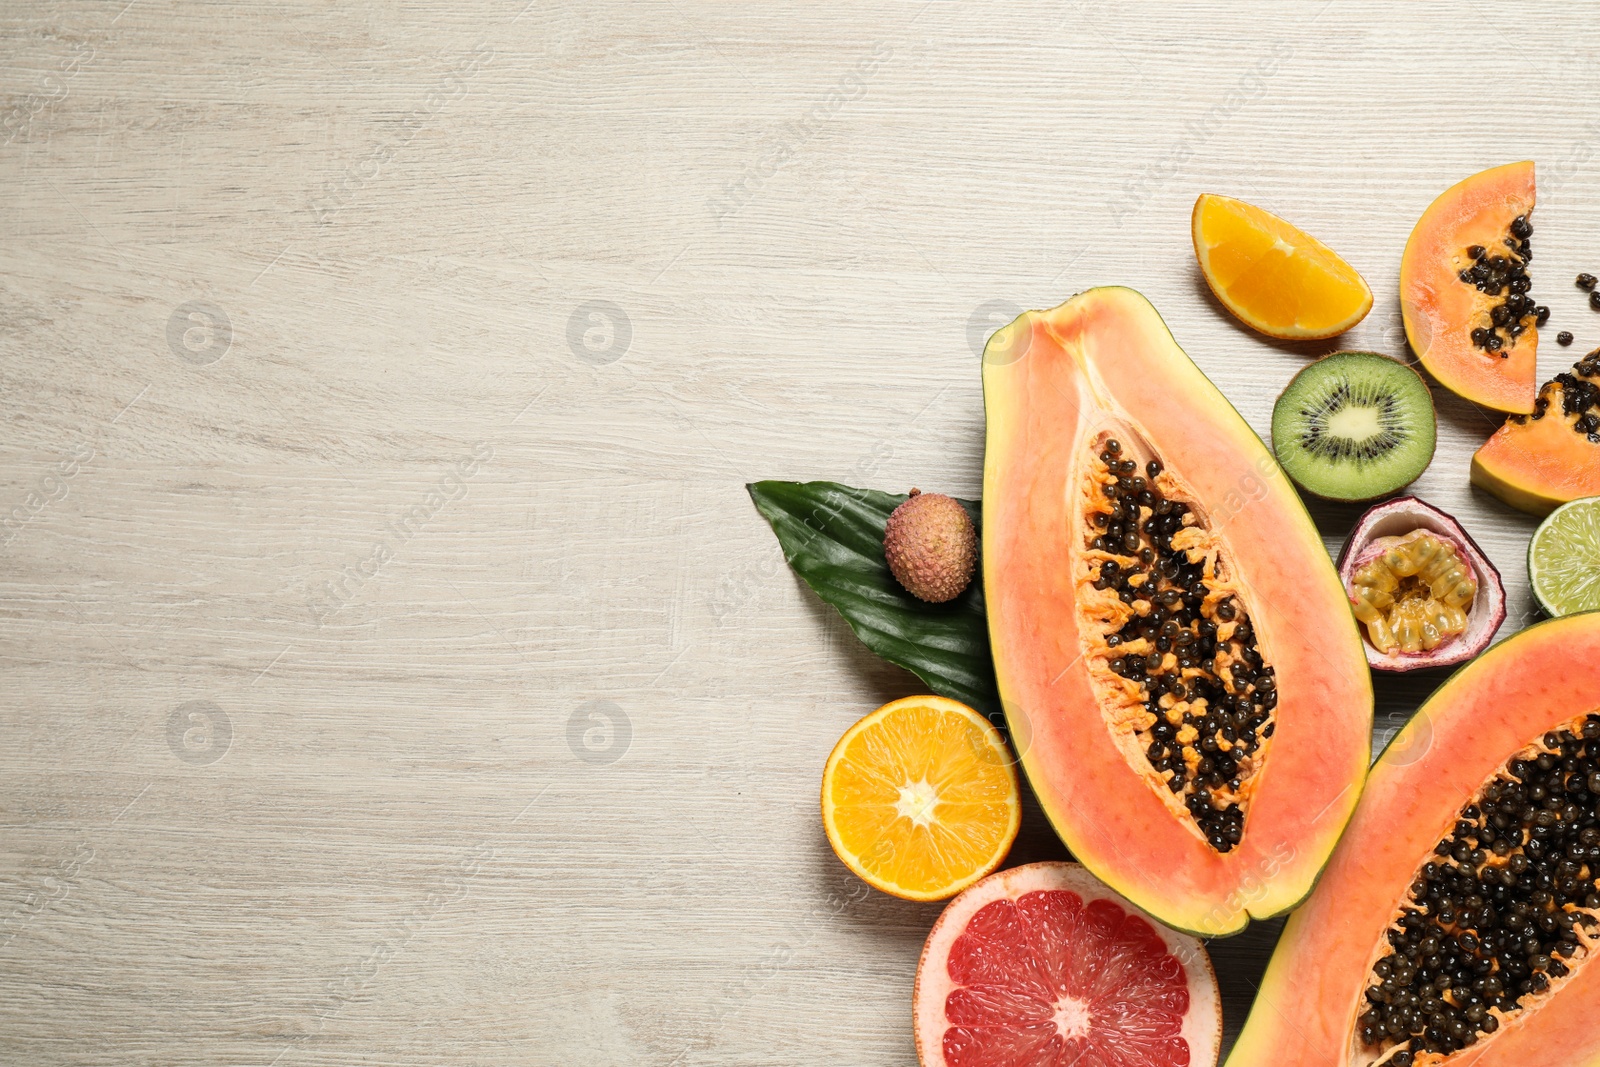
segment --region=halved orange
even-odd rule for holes
[[[875,888],[910,901],[935,901],[951,897],[998,867],[1010,849],[1020,826],[1019,784],[1011,756],[997,730],[980,714],[960,702],[937,696],[914,696],[888,703],[850,727],[834,748],[823,773],[821,799],[824,828],[833,850],[850,869]]]
[[[1277,216],[1240,200],[1204,193],[1197,199],[1192,216],[1192,238],[1200,269],[1209,287],[1226,308],[1245,324],[1269,336],[1286,339],[1314,339],[1332,337],[1351,328],[1368,314],[1373,302],[1371,291],[1362,277],[1329,247]]]

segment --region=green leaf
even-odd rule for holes
[[[927,604],[908,593],[890,573],[881,544],[889,514],[908,497],[829,482],[762,481],[746,485],[755,505],[772,526],[789,564],[824,601],[835,607],[866,646],[885,660],[910,670],[935,693],[967,703],[1000,725],[1002,719],[991,659],[981,581],[975,580],[957,599],[942,605]],[[978,502],[960,501],[981,531],[981,516]]]

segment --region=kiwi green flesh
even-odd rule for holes
[[[1430,463],[1436,443],[1436,421],[1430,392],[1420,376],[1408,366],[1377,353],[1343,352],[1327,356],[1301,370],[1278,399],[1272,418],[1272,443],[1279,462],[1292,479],[1306,491],[1323,498],[1354,501],[1365,500],[1391,493],[1414,481]]]

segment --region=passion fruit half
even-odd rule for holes
[[[1505,618],[1505,597],[1500,575],[1476,543],[1453,517],[1415,497],[1405,495],[1370,508],[1359,520],[1339,556],[1339,574],[1363,634],[1363,646],[1370,666],[1377,671],[1400,672],[1458,664],[1486,649]]]

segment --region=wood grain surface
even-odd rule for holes
[[[872,658],[790,573],[742,485],[763,476],[978,494],[983,444],[977,348],[1007,318],[1101,282],[1136,286],[1259,432],[1281,387],[1309,358],[1339,346],[1403,352],[1395,279],[1409,227],[1437,192],[1480,167],[1525,157],[1540,163],[1534,291],[1580,345],[1540,352],[1541,378],[1600,342],[1600,323],[1570,279],[1600,264],[1600,88],[1592,4],[1195,3],[642,4],[49,0],[0,13],[0,663],[0,1061],[22,1065],[911,1065],[911,978],[936,910],[866,891],[828,851],[815,809],[821,762],[847,724],[916,682]],[[1204,189],[1244,197],[1291,218],[1345,254],[1378,294],[1372,315],[1337,343],[1275,346],[1237,326],[1206,294],[1189,253],[1189,206]],[[1467,486],[1467,458],[1495,421],[1440,394],[1440,451],[1417,490],[1464,521],[1506,576],[1513,631],[1532,617],[1523,554],[1533,523]],[[1237,1030],[1278,927],[1212,945]],[[1392,733],[1439,677],[1381,683],[1380,734]],[[1033,806],[1014,860],[1063,855]],[[1357,509],[1322,507],[1317,519],[1336,550]]]

